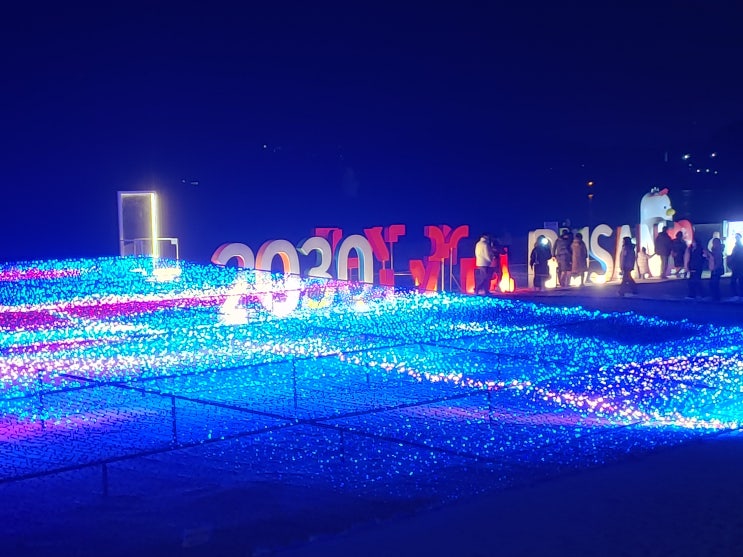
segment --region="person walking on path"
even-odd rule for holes
[[[740,233],[735,233],[735,243],[733,248],[727,259],[727,264],[731,271],[731,285],[733,300],[735,301],[739,301],[743,295],[743,241]]]
[[[632,271],[634,270],[636,258],[635,253],[635,248],[630,236],[623,237],[623,245],[620,254],[620,268],[622,272],[622,280],[619,289],[619,295],[624,296],[628,289],[634,294],[638,293],[637,285],[631,275]]]
[[[708,261],[710,272],[710,292],[712,300],[716,301],[720,301],[720,278],[722,277],[724,270],[724,261],[722,245],[720,238],[717,237],[712,239],[712,244],[710,252],[709,251]]]

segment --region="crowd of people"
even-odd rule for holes
[[[552,248],[546,236],[540,236],[530,254],[530,259],[529,263],[534,272],[534,286],[536,290],[544,290],[546,281],[550,278],[549,261],[554,258],[557,264],[557,282],[560,287],[570,287],[573,276],[577,279],[580,286],[584,286],[588,268],[588,251],[581,233],[572,234],[568,229],[563,229]]]
[[[659,256],[661,265],[659,278],[665,279],[673,277],[688,280],[688,298],[700,298],[705,296],[702,278],[704,272],[709,270],[709,297],[717,302],[721,299],[720,280],[727,267],[731,274],[731,289],[732,299],[738,301],[743,299],[743,241],[739,233],[735,235],[735,243],[729,255],[724,253],[722,242],[719,237],[714,237],[706,247],[695,239],[688,244],[680,231],[672,239],[667,226],[655,238],[655,254],[649,254],[644,246],[637,252],[632,237],[624,236],[619,257],[621,280],[618,291],[619,295],[636,294],[639,290],[632,273],[643,279],[651,278],[650,259],[653,255]],[[538,291],[545,289],[545,284],[550,278],[549,261],[555,260],[557,285],[562,288],[571,286],[571,281],[575,278],[580,286],[584,285],[589,266],[587,249],[580,233],[572,234],[569,229],[563,229],[552,247],[546,236],[539,236],[530,253],[529,264],[534,273],[534,289]]]

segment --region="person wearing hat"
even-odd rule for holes
[[[489,291],[489,285],[492,274],[490,267],[492,262],[492,257],[489,238],[487,234],[481,234],[479,241],[476,243],[475,250],[476,267],[475,272],[475,294],[480,295],[487,295]]]
[[[543,235],[539,235],[530,254],[530,259],[529,263],[534,272],[533,286],[536,291],[542,291],[545,286],[545,282],[550,279],[549,265],[549,261],[552,257],[552,250],[548,238]]]

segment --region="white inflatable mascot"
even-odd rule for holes
[[[642,197],[640,208],[640,222],[639,229],[640,239],[638,250],[646,248],[648,254],[652,256],[649,261],[652,276],[658,277],[660,273],[661,262],[659,257],[655,256],[655,239],[658,233],[662,232],[664,225],[669,227],[669,236],[674,239],[678,231],[682,233],[687,246],[691,244],[694,234],[693,227],[690,221],[684,220],[673,222],[673,218],[676,212],[672,207],[667,188],[662,189],[654,188]]]
[[[658,232],[666,225],[668,221],[672,221],[675,211],[672,207],[667,188],[661,190],[658,188],[653,188],[650,192],[644,195],[641,200],[640,207],[640,247],[645,247],[649,254],[654,254],[654,239]]]

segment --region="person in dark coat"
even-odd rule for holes
[[[491,281],[495,281],[499,289],[502,276],[501,255],[507,252],[497,239],[493,238],[490,243],[491,255],[491,263],[490,267],[491,277]]]
[[[743,241],[740,233],[735,233],[735,243],[733,248],[727,259],[727,264],[731,272],[731,282],[732,294],[734,301],[739,301],[743,294]]]
[[[585,275],[588,269],[588,255],[587,248],[583,240],[582,234],[579,231],[575,236],[571,246],[572,258],[572,263],[571,270],[572,276],[579,277],[580,281],[580,286],[584,286]]]
[[[544,289],[544,284],[549,278],[549,270],[548,263],[552,256],[549,240],[544,235],[540,235],[537,239],[533,248],[530,254],[530,265],[533,269],[534,273],[534,287],[537,291]]]
[[[686,261],[686,265],[688,289],[688,298],[704,297],[701,275],[707,264],[707,256],[706,251],[695,238],[688,250]]]
[[[671,244],[671,256],[673,264],[673,272],[677,278],[681,278],[684,273],[684,261],[687,249],[687,245],[683,237],[683,232],[679,231],[676,235]]]
[[[668,226],[665,226],[655,239],[655,253],[661,257],[661,267],[660,278],[664,279],[668,278],[669,262],[669,256],[671,255],[672,247],[672,240],[668,233],[669,231]]]
[[[622,272],[622,280],[619,289],[619,295],[622,296],[629,290],[633,294],[637,294],[638,290],[637,285],[631,275],[632,271],[634,270],[636,258],[634,245],[630,236],[623,237],[623,245],[620,254],[620,268]]]
[[[566,287],[570,286],[570,277],[572,269],[572,238],[569,230],[565,229],[555,243],[554,250],[554,256],[557,262],[558,283],[560,287]]]
[[[724,258],[722,244],[719,236],[712,239],[712,245],[708,257],[708,261],[710,272],[710,293],[713,300],[718,302],[720,299],[720,280],[724,272]]]

